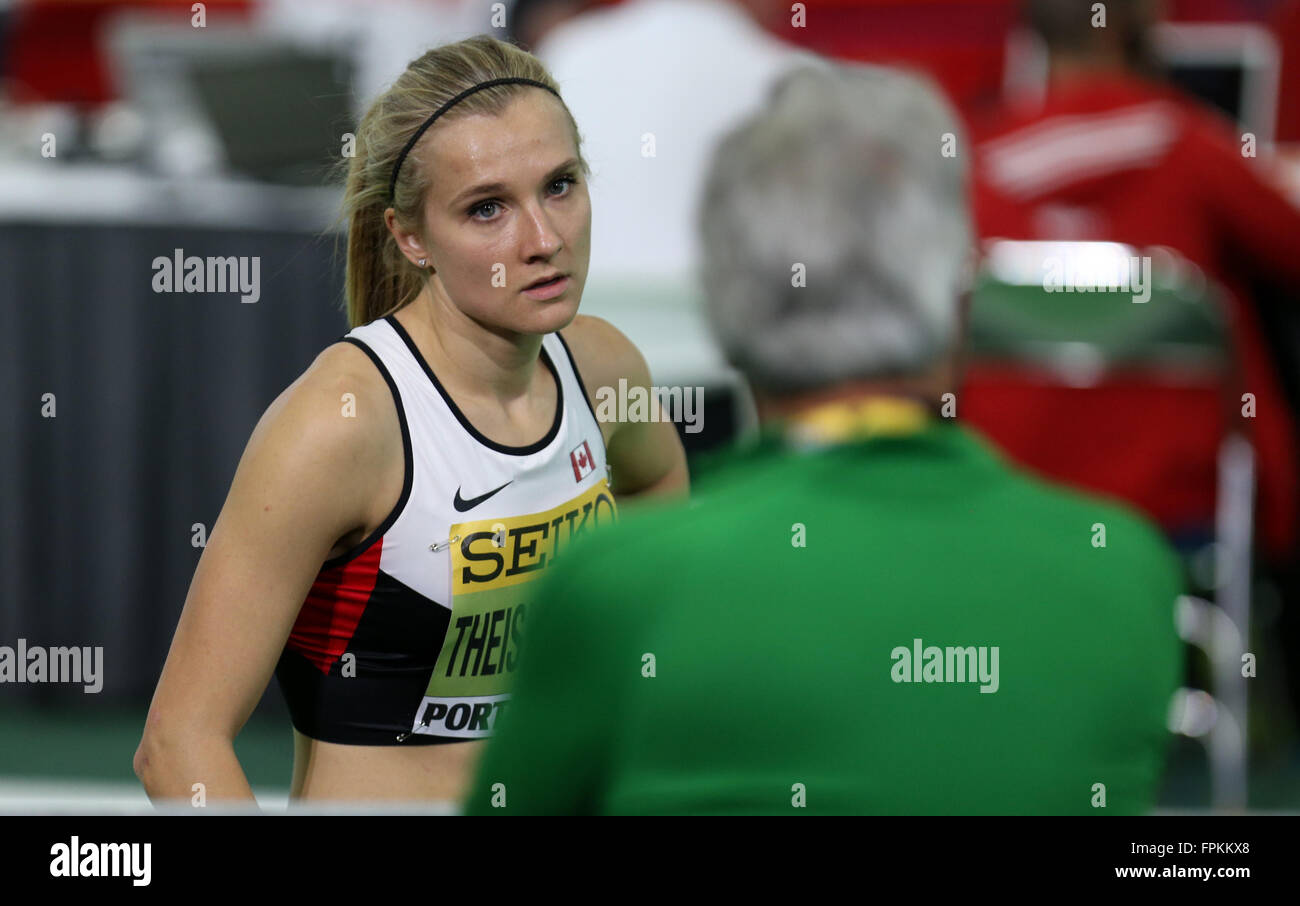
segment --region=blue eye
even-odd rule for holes
[[[485,208],[495,209],[500,203],[495,200],[485,200],[474,205],[467,210],[467,216],[485,223],[494,218],[490,216],[482,217],[474,216]],[[569,174],[551,181],[550,187],[563,183],[570,186],[578,184],[578,180]],[[563,193],[551,193],[553,197],[566,197],[570,192],[566,189]]]
[[[577,184],[577,179],[572,176],[567,175],[557,179],[551,184],[552,186],[559,183],[564,183],[570,186]],[[567,190],[564,194],[568,194]]]

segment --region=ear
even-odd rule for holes
[[[433,260],[423,236],[420,232],[404,230],[397,222],[394,209],[390,207],[384,211],[385,225],[394,239],[399,249],[408,260],[418,267],[424,267],[418,263],[421,259],[425,259],[427,264]]]

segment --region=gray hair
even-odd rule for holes
[[[972,233],[966,193],[968,148],[953,113],[937,89],[918,77],[881,67],[830,65],[797,68],[775,84],[766,107],[726,135],[716,147],[697,214],[703,246],[701,277],[709,323],[728,358],[757,387],[771,393],[794,392],[852,379],[920,374],[953,343],[959,297],[968,285]],[[799,264],[803,265],[807,286],[795,285]],[[943,154],[945,141],[953,145],[955,154]]]

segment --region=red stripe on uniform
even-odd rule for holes
[[[377,580],[383,544],[382,537],[359,557],[333,568],[321,571],[308,593],[287,643],[288,647],[301,653],[323,673],[327,673],[332,665],[345,651],[372,596]]]

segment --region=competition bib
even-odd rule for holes
[[[550,511],[504,518],[469,521],[451,525],[449,537],[459,539],[451,548],[451,585],[452,611],[446,635],[411,732],[467,739],[487,738],[508,701],[510,678],[517,666],[518,646],[526,631],[532,581],[579,535],[617,519],[617,509],[605,478],[579,495]]]

